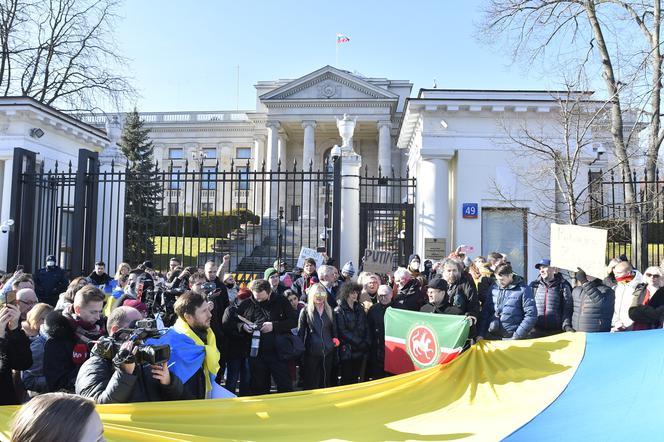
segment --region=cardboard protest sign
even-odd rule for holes
[[[363,269],[364,271],[383,274],[393,271],[393,262],[394,252],[366,249],[365,251]]]
[[[582,226],[551,224],[551,265],[557,267],[575,272],[579,267],[589,275],[603,279],[606,275],[606,258],[607,230]]]
[[[307,258],[313,258],[316,262],[316,266],[317,268],[324,264],[324,259],[322,255],[315,250],[310,248],[302,247],[300,252],[296,266],[300,268],[304,268],[304,260]]]

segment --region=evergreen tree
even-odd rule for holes
[[[157,209],[157,201],[161,198],[163,190],[159,184],[153,154],[154,149],[152,143],[149,139],[149,129],[145,129],[136,109],[126,116],[121,141],[121,150],[128,160],[126,175],[125,200],[125,226],[124,261],[135,265],[152,258],[154,251],[154,244],[152,236],[156,222],[161,219]]]

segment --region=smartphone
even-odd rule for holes
[[[324,253],[326,252],[326,248],[324,247],[317,247],[317,252],[320,253]]]
[[[16,291],[14,291],[12,290],[7,293],[5,300],[5,305],[12,304],[12,305],[16,305]]]

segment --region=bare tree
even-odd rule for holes
[[[90,111],[111,105],[118,106],[123,99],[134,96],[135,92],[123,70],[128,62],[118,54],[113,38],[113,29],[120,0],[0,0],[0,41],[2,52],[0,59],[0,93],[5,96],[18,95],[32,97],[41,102],[69,111]]]
[[[655,176],[659,149],[664,138],[664,131],[661,127],[662,58],[661,45],[661,0],[641,1],[599,0],[491,0],[485,9],[480,32],[489,38],[503,37],[516,58],[524,57],[531,62],[538,59],[547,60],[548,68],[596,71],[607,102],[612,151],[622,175],[631,178],[635,157],[644,159],[647,180],[646,198],[656,194]],[[642,214],[637,203],[636,186],[626,186],[625,201],[631,211],[632,260],[639,263],[647,261],[647,244],[642,239]],[[644,123],[649,134],[643,157],[629,151],[630,142],[643,128]],[[638,115],[633,126],[629,127],[624,118],[626,113]],[[649,218],[650,211],[646,205],[644,217]]]

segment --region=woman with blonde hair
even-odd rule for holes
[[[39,333],[40,326],[42,325],[47,314],[51,312],[54,308],[50,305],[45,303],[36,303],[32,308],[26,315],[26,321],[23,320],[22,327],[27,336],[31,338],[36,337]]]
[[[103,436],[104,428],[93,401],[79,396],[62,393],[47,393],[34,398],[20,408],[16,414],[11,429],[11,442],[59,442],[63,441],[80,442],[101,442],[105,441]]]
[[[32,364],[30,368],[21,372],[21,378],[23,385],[31,397],[47,392],[48,388],[43,368],[43,359],[45,343],[48,337],[44,324],[46,316],[53,311],[53,307],[45,303],[38,303],[27,313],[27,319],[24,323],[23,328],[26,333],[30,338],[30,348],[32,356]]]
[[[70,282],[67,289],[64,293],[60,294],[59,299],[56,305],[55,310],[60,310],[64,311],[71,305],[73,305],[74,299],[76,292],[91,282],[85,277],[81,276],[74,279]]]
[[[333,360],[333,352],[338,343],[334,312],[327,302],[328,291],[321,283],[315,283],[307,289],[307,306],[300,311],[298,327],[298,334],[305,344],[305,352],[303,356],[304,377],[303,386],[305,390],[326,387],[330,386]]]
[[[118,266],[115,274],[114,279],[116,282],[116,284],[123,275],[129,275],[130,271],[131,271],[131,267],[128,263],[124,262],[121,262]]]

